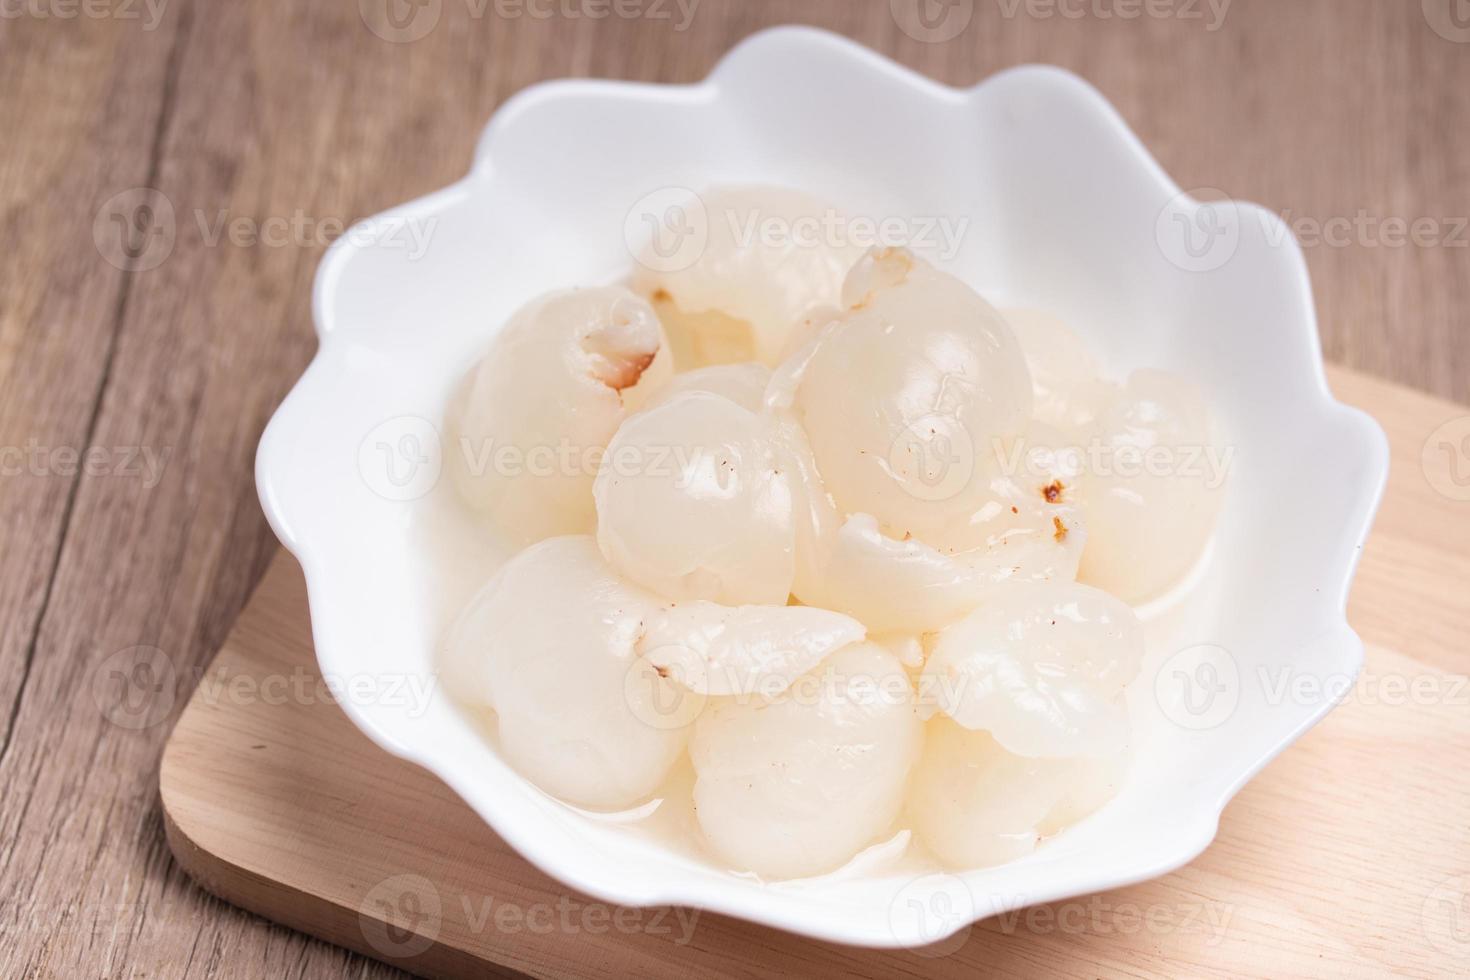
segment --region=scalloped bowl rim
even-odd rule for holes
[[[762,57],[768,46],[808,45],[837,50],[861,67],[936,99],[964,102],[1003,79],[1043,79],[1072,87],[1130,152],[1137,164],[1171,197],[1182,193],[1103,95],[1075,74],[1052,66],[1024,65],[998,72],[965,89],[937,83],[844,38],[811,28],[785,27],[758,32],[731,49],[704,80],[690,85],[666,85],[596,80],[564,80],[539,83],[517,93],[499,108],[478,141],[471,172],[455,184],[377,215],[380,228],[411,220],[467,195],[476,173],[492,168],[498,136],[515,118],[547,102],[590,93],[666,103],[705,103],[717,100],[725,78],[745,59]],[[630,906],[683,905],[721,913],[824,940],[882,949],[918,945],[915,937],[850,928],[842,914],[791,919],[789,908],[740,890],[691,891],[650,881],[615,880],[568,861],[538,843],[535,832],[477,806],[481,816],[516,850],[551,876],[597,899]],[[316,609],[319,582],[332,573],[330,557],[313,547],[310,533],[294,526],[273,473],[278,442],[284,438],[312,377],[347,344],[336,335],[331,303],[346,268],[360,247],[346,234],[330,246],[319,267],[313,290],[313,316],[321,344],[305,374],[285,399],[263,434],[256,461],[256,478],[263,509],[274,531],[303,567],[311,603],[313,638],[322,667],[332,639],[322,636]],[[1388,451],[1386,437],[1370,416],[1337,402],[1330,393],[1313,318],[1297,342],[1306,342],[1312,370],[1311,392],[1317,408],[1356,426],[1368,476],[1354,498],[1358,524],[1343,530],[1356,545],[1346,566],[1329,570],[1338,579],[1338,620],[1327,625],[1319,639],[1340,647],[1342,671],[1356,678],[1363,660],[1362,643],[1346,624],[1347,591],[1386,482]],[[1213,841],[1222,809],[1242,786],[1334,706],[1327,702],[1303,715],[1292,734],[1218,783],[1209,806],[1188,814],[1180,832],[1127,874],[1101,874],[1027,892],[1023,905],[1051,901],[1149,880],[1190,862]],[[468,801],[473,790],[431,754],[406,747],[358,705],[344,700],[340,706],[360,729],[381,748],[431,771]],[[1297,286],[1311,309],[1310,283],[1299,247],[1278,216],[1253,204],[1230,202],[1283,231],[1288,244],[1281,252],[1296,266]],[[1004,901],[975,909],[974,916],[922,940],[939,941],[979,919],[1016,907]]]

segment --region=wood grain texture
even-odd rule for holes
[[[1043,968],[1049,976],[1452,976],[1470,965],[1462,906],[1470,895],[1470,787],[1443,777],[1470,757],[1470,686],[1422,642],[1421,623],[1407,629],[1402,611],[1418,599],[1427,632],[1461,636],[1470,612],[1470,591],[1442,596],[1439,578],[1470,576],[1470,527],[1426,541],[1423,526],[1445,526],[1464,506],[1432,489],[1421,466],[1402,466],[1392,475],[1382,518],[1366,550],[1349,617],[1369,645],[1365,670],[1340,707],[1246,787],[1225,811],[1216,843],[1185,869],[1145,884],[986,920],[955,941],[921,951],[879,952],[832,946],[689,910],[617,910],[566,889],[526,864],[436,778],[410,764],[388,758],[317,691],[304,583],[292,557],[278,556],[180,721],[163,757],[161,791],[169,839],[184,867],[216,894],[270,917],[429,976],[472,977],[507,968],[537,976],[777,975],[794,964],[821,975],[863,977],[1016,976]],[[1454,406],[1341,371],[1333,373],[1337,393],[1383,418],[1396,453],[1420,453],[1419,432]]]
[[[277,0],[108,0],[82,8],[63,0],[29,0],[0,16],[0,217],[7,247],[0,255],[0,840],[0,976],[386,976],[385,968],[223,907],[186,882],[167,855],[154,787],[164,735],[273,554],[274,544],[255,503],[250,463],[260,428],[313,351],[308,302],[312,271],[332,228],[443,185],[466,171],[477,131],[507,95],[541,78],[586,75],[686,82],[700,78],[731,44],[760,27],[796,20],[840,31],[948,83],[968,84],[1011,64],[1039,60],[1069,66],[1099,85],[1184,187],[1215,187],[1301,220],[1304,232],[1365,216],[1343,241],[1307,247],[1328,357],[1462,401],[1470,400],[1470,251],[1452,229],[1470,210],[1470,48],[1436,34],[1417,0],[1233,0],[1218,27],[1183,16],[1120,18],[1121,4],[975,0],[971,25],[949,43],[923,43],[903,34],[886,0],[701,0],[685,30],[673,20],[536,14],[491,0],[429,0],[437,19],[421,40],[395,44],[371,32],[362,13],[391,0],[298,4]],[[1461,510],[1449,529],[1420,523],[1396,545],[1409,565],[1439,574],[1439,593],[1405,590],[1389,565],[1369,593],[1441,670],[1464,671],[1464,618],[1442,629],[1420,613],[1441,608],[1466,577],[1435,541],[1466,525]],[[108,717],[94,691],[137,646],[156,648],[173,670],[161,719],[143,728]],[[1430,245],[1384,246],[1386,221],[1437,221]],[[113,218],[134,219],[140,202],[155,205],[154,217],[126,233],[143,260],[119,263]],[[102,450],[90,474],[68,457]]]

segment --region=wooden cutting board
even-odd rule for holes
[[[1341,706],[1244,789],[1225,812],[1217,841],[1190,866],[1153,882],[978,923],[960,940],[917,952],[874,952],[818,943],[709,914],[613,908],[571,892],[525,863],[432,775],[377,750],[314,685],[316,679],[303,578],[289,554],[278,556],[181,718],[161,760],[161,792],[169,841],[181,865],[209,891],[265,917],[429,976],[462,977],[504,974],[605,977],[799,973],[862,977],[1044,974],[1075,977],[1212,975],[1341,976],[1349,974],[1470,975],[1470,688],[1464,674],[1470,658],[1470,410],[1336,369],[1331,379],[1338,396],[1375,414],[1390,435],[1393,467],[1387,498],[1361,564],[1349,616],[1369,646],[1364,676]]]

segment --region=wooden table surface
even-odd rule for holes
[[[353,220],[446,184],[466,171],[477,132],[499,103],[529,82],[565,75],[696,81],[731,44],[760,27],[795,20],[842,32],[948,83],[969,84],[1005,66],[1038,60],[1067,66],[1099,85],[1184,188],[1213,187],[1284,214],[1307,246],[1328,358],[1465,402],[1470,393],[1470,26],[1468,0],[947,0],[770,0],[337,0],[294,4],[272,0],[2,0],[0,21],[0,530],[0,977],[199,977],[392,976],[396,971],[249,916],[208,897],[177,870],[164,843],[157,796],[158,755],[175,716],[277,547],[256,503],[251,461],[262,426],[312,354],[309,289],[323,245]],[[916,39],[916,2],[969,25],[948,41]],[[138,646],[156,648],[171,671],[123,679],[116,670]],[[119,682],[149,693],[143,711],[111,711]]]

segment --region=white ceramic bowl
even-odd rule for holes
[[[313,303],[321,350],[267,428],[256,462],[260,497],[275,531],[305,567],[317,653],[324,676],[343,682],[345,711],[382,748],[434,771],[526,858],[568,885],[612,903],[693,905],[823,939],[879,947],[935,942],[990,914],[1148,879],[1187,863],[1212,841],[1222,807],[1249,778],[1330,709],[1331,699],[1283,691],[1282,678],[1349,682],[1361,666],[1362,644],[1344,620],[1345,595],[1387,473],[1387,442],[1371,419],[1334,401],[1325,384],[1305,263],[1291,235],[1274,216],[1249,204],[1200,204],[1177,189],[1097,91],[1052,67],[1018,67],[963,91],[935,84],[834,35],[798,28],[759,33],[728,54],[705,82],[688,87],[576,81],[538,85],[507,102],[481,137],[471,174],[451,187],[377,217],[333,246],[319,270]],[[452,385],[516,306],[546,289],[614,281],[631,270],[625,225],[636,224],[639,201],[666,188],[763,182],[809,189],[856,215],[946,217],[969,222],[960,250],[944,264],[1000,305],[1037,305],[1067,318],[1102,351],[1114,376],[1136,366],[1162,366],[1199,381],[1216,407],[1235,455],[1226,504],[1212,552],[1183,596],[1149,612],[1151,656],[1129,695],[1139,735],[1134,771],[1115,802],[1027,858],[1001,867],[946,876],[901,857],[903,837],[842,873],[810,881],[767,884],[731,874],[616,821],[588,817],[549,798],[507,767],[449,698],[431,688],[438,635],[459,604],[501,559],[453,509],[436,431]]]

